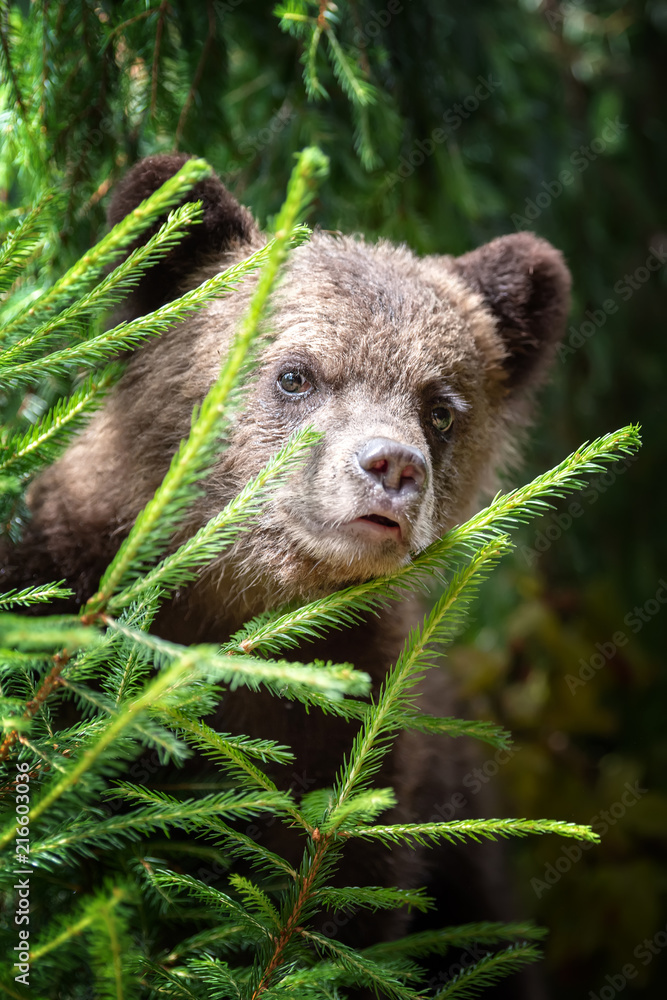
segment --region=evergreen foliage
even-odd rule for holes
[[[654,621],[574,700],[565,676],[623,623],[623,613],[653,594],[664,567],[662,368],[664,267],[636,292],[625,282],[660,243],[655,221],[664,202],[664,11],[660,3],[532,2],[506,3],[422,0],[389,17],[386,0],[345,0],[275,5],[274,0],[169,1],[0,2],[0,233],[12,233],[0,249],[0,295],[18,281],[1,304],[3,329],[29,310],[101,235],[105,194],[131,162],[148,153],[175,147],[206,157],[263,220],[278,210],[294,150],[316,141],[331,158],[331,183],[320,190],[317,217],[323,226],[404,240],[422,252],[462,252],[502,232],[529,225],[563,249],[574,274],[575,304],[563,357],[548,398],[533,471],[554,463],[580,441],[639,416],[647,429],[647,458],[607,492],[590,468],[595,508],[538,557],[533,541],[555,521],[538,521],[514,535],[530,557],[507,562],[486,584],[483,640],[459,652],[474,677],[489,676],[488,636],[493,635],[504,697],[493,704],[521,732],[520,813],[588,816],[611,802],[610,786],[640,777],[643,756],[653,780],[650,796],[563,882],[535,905],[552,926],[553,969],[578,970],[561,988],[584,998],[637,942],[662,927],[659,824],[666,802],[657,789],[665,751],[661,622]],[[53,617],[3,620],[2,708],[15,752],[35,762],[35,784],[51,780],[106,729],[112,715],[143,692],[157,658],[165,670],[186,653],[148,648],[147,632],[161,596],[188,579],[241,528],[264,494],[249,492],[176,553],[164,554],[164,539],[157,540],[154,559],[110,598],[99,626]],[[154,965],[175,996],[195,995],[177,968],[225,991],[225,948],[244,936],[222,922],[199,923],[165,956],[146,942],[147,929],[179,912],[145,881],[145,868],[127,846],[136,834],[120,825],[105,861],[113,871],[110,883],[98,878],[94,833],[84,856],[59,845],[73,814],[89,827],[118,815],[99,795],[115,772],[112,753],[105,750],[99,786],[86,785],[83,810],[63,792],[43,841],[33,964],[44,978],[41,994],[130,996]],[[62,299],[17,333],[14,376],[1,386],[0,519],[13,538],[19,537],[25,513],[21,498],[29,477],[54,458],[120,375],[118,366],[98,367],[125,345],[159,333],[158,324],[103,333],[98,319],[114,288],[101,289],[98,275],[82,266],[80,287],[61,285]],[[120,771],[141,744],[179,760],[191,745],[216,760],[225,753],[243,770],[288,760],[288,748],[239,745],[239,735],[197,736],[207,686],[224,675],[219,651],[204,650],[203,681],[177,687],[183,710],[158,699],[159,721],[138,714],[115,733]],[[327,608],[288,609],[248,624],[225,652],[268,658],[293,647],[295,637],[343,626],[381,599],[464,570],[467,554],[453,548],[410,572],[331,599]],[[474,735],[500,748],[509,738],[502,728],[474,720],[436,719],[406,708],[402,721],[423,731]],[[315,708],[367,723],[368,703],[335,687],[307,688],[292,676],[297,693]],[[381,962],[443,953],[448,934],[431,935],[372,950]],[[177,823],[168,848],[220,871],[221,841],[211,837],[180,844]],[[65,593],[57,585],[4,595],[0,610],[33,609]],[[319,997],[319,973],[302,965],[280,981],[283,989]],[[454,107],[473,95],[482,77],[496,87],[474,112],[456,119]],[[590,153],[573,169],[576,152],[599,142],[608,122],[619,123],[601,153]],[[327,791],[298,806],[310,824],[328,807]],[[610,296],[616,308],[591,335],[582,333]],[[530,864],[555,860],[546,837],[543,847],[530,843]],[[661,954],[647,970],[662,996]],[[448,138],[423,153],[448,114]],[[487,942],[535,940],[528,928]],[[57,721],[63,702],[77,706],[78,720]],[[45,360],[42,350],[78,347],[81,352]],[[264,869],[251,840],[237,842]],[[172,233],[187,225],[188,215],[174,213]],[[10,976],[2,981],[8,996],[21,995]],[[569,743],[570,752],[550,744],[550,733]],[[625,460],[612,467],[610,480],[631,467]],[[625,528],[638,495],[642,514]],[[464,940],[486,941],[480,924]],[[275,855],[269,870],[291,876]],[[79,308],[54,326],[66,303]],[[562,170],[574,175],[556,196]],[[16,944],[11,929],[3,927],[3,943]],[[151,832],[156,857],[163,848]]]
[[[0,846],[5,910],[17,907],[14,886],[29,885],[29,977],[13,962],[18,927],[10,919],[2,930],[5,956],[0,981],[9,996],[39,995],[121,997],[154,995],[191,998],[330,997],[360,985],[397,1000],[421,996],[419,958],[471,939],[490,946],[509,941],[438,991],[436,997],[467,997],[538,957],[531,926],[474,925],[414,935],[395,945],[357,950],[313,928],[317,912],[431,907],[425,893],[370,885],[333,888],[330,879],[347,844],[355,839],[414,844],[551,833],[595,842],[591,828],[552,820],[490,820],[385,825],[380,818],[395,802],[392,790],[374,786],[375,776],[397,733],[407,726],[444,734],[476,736],[504,747],[509,735],[484,723],[426,717],[414,705],[415,683],[435,662],[438,647],[458,631],[479,583],[511,546],[507,532],[545,507],[549,498],[583,486],[585,476],[638,447],[638,433],[632,426],[586,446],[524,488],[497,497],[489,507],[418,556],[398,573],[250,623],[220,649],[171,643],[148,631],[161,601],[235,540],[314,438],[308,431],[294,438],[227,508],[173,552],[168,548],[217,452],[226,403],[244,366],[289,242],[304,236],[297,224],[326,165],[319,150],[306,149],[295,168],[271,245],[212,281],[216,295],[261,264],[259,283],[218,380],[200,407],[163,483],[138,519],[81,616],[0,614],[4,789]],[[128,241],[208,167],[192,160],[181,172],[23,312],[14,312],[8,324],[15,349],[0,359],[3,384],[106,364],[106,345],[132,342],[127,332],[87,334],[83,321],[114,300],[197,214],[192,210],[175,212],[148,245],[100,280],[101,271]],[[204,722],[224,691],[242,684],[358,721],[359,729],[332,787],[298,794],[280,791],[265,768],[290,762],[290,748],[215,731]],[[282,649],[347,624],[398,594],[427,587],[434,574],[445,588],[421,627],[414,631],[376,698],[367,701],[369,678],[349,664],[301,664],[276,658]],[[117,376],[120,366],[111,366],[55,406],[28,434],[7,436],[3,460],[18,497],[28,476],[53,457]],[[179,798],[127,779],[129,764],[148,749],[161,761],[185,759],[195,750],[216,764],[223,790],[198,789],[196,782]],[[250,838],[242,826],[263,813],[302,832],[304,854],[298,867]],[[166,325],[211,301],[211,281],[141,321],[141,337],[159,335]],[[2,608],[47,602],[64,591],[56,584],[1,595]],[[214,884],[183,870],[185,862],[219,857],[229,873]],[[165,952],[159,929],[175,919],[187,921],[188,935]],[[25,259],[23,240],[13,236],[5,256],[9,269],[19,274]],[[182,855],[183,866],[162,859]]]

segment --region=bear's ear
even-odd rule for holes
[[[560,253],[546,241],[531,234],[523,232],[498,238],[474,251],[455,259],[455,268],[468,285],[480,293],[497,321],[497,329],[504,343],[507,354],[503,363],[507,373],[507,386],[512,390],[520,390],[539,383],[563,333],[570,303],[570,274]]]
[[[239,245],[251,243],[259,233],[250,212],[236,201],[217,176],[212,175],[197,183],[181,202],[202,201],[203,218],[172,250],[145,274],[124,305],[123,318],[142,315],[155,309],[181,294],[187,283],[188,276],[211,257],[221,255]],[[108,221],[111,226],[115,225],[177,172],[190,157],[184,154],[165,154],[147,157],[136,164],[121,181],[113,194],[108,211]],[[146,242],[165,220],[166,216],[144,231],[136,242],[128,248],[127,253]]]

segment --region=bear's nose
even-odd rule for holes
[[[425,457],[419,449],[387,438],[377,437],[368,441],[357,454],[357,459],[360,466],[368,476],[382,486],[386,492],[409,493],[418,493],[426,482],[427,470]]]

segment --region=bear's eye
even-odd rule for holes
[[[454,421],[454,416],[453,412],[449,407],[443,406],[437,406],[432,409],[431,414],[431,422],[436,431],[440,434],[444,434],[450,430]]]
[[[281,391],[287,394],[303,394],[312,389],[312,385],[302,373],[297,371],[289,371],[280,375],[277,381],[277,384]]]

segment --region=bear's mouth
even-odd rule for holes
[[[370,514],[361,517],[357,520],[370,522],[389,528],[395,528],[400,530],[400,525],[396,521],[384,516],[375,514]]]
[[[384,514],[370,513],[358,517],[347,524],[354,530],[357,537],[365,540],[372,544],[384,541],[403,542],[403,532],[401,524],[396,520]]]
[[[309,527],[316,541],[318,551],[326,536],[335,542],[347,537],[355,545],[355,558],[362,551],[366,552],[380,549],[386,554],[406,548],[411,537],[410,526],[398,512],[396,517],[391,516],[395,511],[385,509],[382,513],[375,511],[367,513],[360,513],[350,519],[322,523],[310,522]]]

